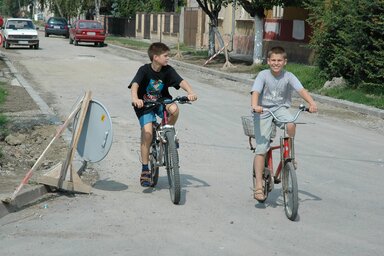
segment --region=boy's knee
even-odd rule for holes
[[[174,116],[178,115],[179,111],[179,109],[177,105],[175,104],[171,104],[170,106],[169,104],[168,110],[169,114]]]
[[[142,141],[143,141],[147,142],[152,140],[152,131],[145,131],[143,128],[142,133]]]

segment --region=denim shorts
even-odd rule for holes
[[[256,143],[256,147],[255,154],[265,154],[269,150],[270,146],[270,142],[272,131],[272,126],[273,118],[271,115],[261,116],[257,113],[254,113],[254,128]],[[284,120],[292,120],[292,115],[287,108],[280,108],[274,112],[277,118]],[[284,128],[284,123],[275,122],[276,126],[282,129]]]
[[[156,122],[157,120],[157,116],[161,118],[163,118],[163,107],[161,106],[152,111],[144,114],[139,117],[139,121],[141,128],[146,124],[149,123]]]

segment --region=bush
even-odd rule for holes
[[[365,91],[377,94],[382,95],[384,91],[384,87],[382,83],[384,79],[384,32],[383,28],[384,24],[384,2],[381,0],[343,0],[337,1],[309,0],[307,7],[310,11],[309,23],[313,26],[314,32],[311,41],[311,47],[315,49],[316,55],[316,61],[322,72],[326,75],[328,79],[341,76],[345,78],[350,88],[359,88]]]

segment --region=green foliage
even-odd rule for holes
[[[326,75],[329,79],[342,76],[346,79],[350,88],[360,88],[365,91],[374,91],[378,94],[384,94],[384,87],[382,83],[384,79],[384,14],[384,1],[380,0],[342,0],[336,1],[310,0],[307,6],[311,13],[309,21],[314,28],[314,32],[311,42],[311,47],[316,51],[316,60],[319,67]]]
[[[324,95],[334,98],[343,99],[348,101],[362,104],[375,107],[377,108],[384,109],[384,97],[383,97],[379,95],[371,94],[367,93],[364,89],[356,88],[358,89],[344,88],[333,88],[323,91],[322,89],[321,94]]]
[[[7,91],[3,88],[4,83],[2,81],[0,84],[0,104],[2,104],[5,100],[7,95]]]
[[[138,12],[164,12],[162,11],[168,12],[173,11],[174,7],[174,0],[151,0],[147,1],[139,0],[112,0],[111,6],[112,11],[112,15],[116,17],[125,17],[134,16]],[[183,5],[183,1],[178,1],[179,6]]]

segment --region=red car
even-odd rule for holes
[[[89,42],[94,43],[95,46],[98,46],[103,47],[106,36],[105,30],[100,22],[92,20],[78,20],[70,27],[69,32],[69,43],[72,44],[78,45],[79,42]]]

